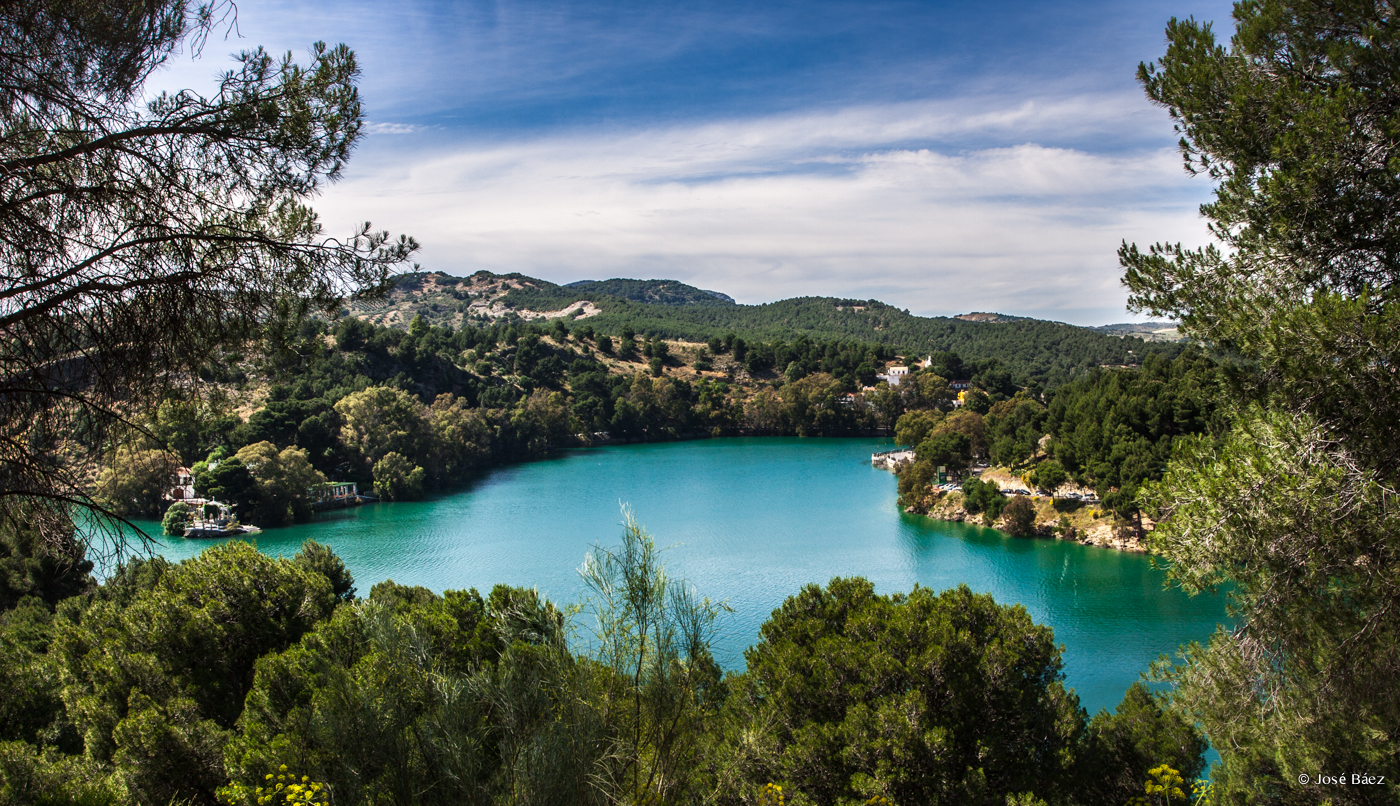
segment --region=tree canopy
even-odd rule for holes
[[[392,267],[405,262],[417,245],[363,227],[340,238],[328,237],[307,201],[340,173],[360,135],[362,119],[354,54],[346,47],[315,44],[307,65],[257,49],[242,52],[209,98],[187,90],[139,102],[147,76],[184,42],[194,49],[214,24],[216,8],[183,0],[79,3],[23,0],[0,7],[0,303],[0,423],[0,519],[26,521],[53,541],[61,541],[61,509],[86,501],[81,463],[56,458],[65,451],[123,441],[127,423],[193,377],[217,351],[258,334],[277,339],[287,324],[309,309],[330,309],[343,295],[380,288]]]
[[[1004,607],[964,586],[938,594],[918,586],[908,595],[880,596],[866,579],[837,579],[824,586],[809,585],[786,602],[761,629],[762,640],[748,651],[742,702],[752,703],[752,721],[773,720],[771,746],[753,760],[756,775],[806,793],[817,804],[857,803],[880,794],[899,804],[1004,802],[1006,796],[1029,792],[1054,801],[1069,783],[1067,767],[1083,730],[1077,698],[1063,687],[1059,651],[1048,629],[1034,625],[1020,605]]]

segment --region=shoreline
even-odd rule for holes
[[[856,439],[891,438],[887,428],[862,429],[865,433],[804,436],[744,428],[721,434],[694,431],[637,439],[615,438],[605,432],[575,435],[574,441],[542,456],[499,463],[480,468],[471,477],[427,496],[423,500],[460,493],[478,479],[496,469],[548,460],[572,451],[651,444],[686,442],[726,438]],[[1084,504],[1066,508],[1074,499],[1051,499],[1046,496],[1031,495],[1031,500],[1037,507],[1036,532],[1027,538],[1062,540],[1132,553],[1148,553],[1141,539],[1134,535],[1118,536],[1110,520],[1099,517],[1083,518],[1082,511],[1095,511]],[[1002,518],[989,524],[981,513],[970,513],[963,507],[961,492],[933,491],[926,508],[915,506],[900,507],[903,512],[945,522],[970,523],[1005,532]],[[1070,516],[1074,535],[1067,537],[1059,533],[1058,519],[1061,515]],[[326,512],[318,512],[310,519],[266,528],[274,530],[284,527],[315,524]],[[158,528],[152,537],[177,537],[162,535]],[[188,541],[202,538],[180,536]]]
[[[496,470],[557,459],[570,452],[596,449],[711,440],[728,438],[843,439],[891,439],[890,429],[878,428],[862,429],[863,433],[802,435],[775,433],[769,430],[745,428],[717,434],[704,431],[693,431],[662,435],[651,438],[618,438],[604,432],[575,435],[570,442],[554,448],[542,455],[494,463],[477,468],[469,474],[427,494],[420,499],[402,501],[409,504],[462,493],[485,476]],[[315,511],[310,518],[282,523],[275,526],[259,527],[258,532],[315,524],[326,515],[333,515],[354,507],[346,506]],[[165,535],[160,528],[161,517],[147,515],[137,516],[131,520],[153,522],[157,526],[147,537],[156,538],[194,540],[219,539],[201,536]],[[376,499],[367,503],[397,503]],[[167,501],[167,506],[177,502]]]
[[[1097,515],[1099,511],[1077,502],[1072,507],[1063,505],[1071,503],[1073,499],[1053,499],[1047,496],[1029,496],[1037,512],[1034,532],[1026,538],[1063,540],[1130,553],[1147,554],[1148,550],[1141,538],[1135,534],[1120,535],[1110,520]],[[926,509],[913,505],[902,508],[905,513],[947,522],[970,523],[996,529],[1012,536],[1004,528],[1005,522],[1001,517],[989,524],[983,513],[970,513],[963,506],[962,492],[935,492]],[[1067,535],[1061,533],[1061,518],[1068,519],[1071,532]],[[1150,532],[1150,522],[1145,522],[1146,530]]]

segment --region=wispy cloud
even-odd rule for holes
[[[1195,213],[1208,188],[1183,176],[1177,155],[1168,148],[1109,154],[1035,144],[1039,135],[1119,124],[1142,108],[1116,96],[1085,96],[1033,103],[972,100],[887,105],[611,133],[595,132],[500,144],[453,144],[419,152],[400,149],[397,140],[368,142],[349,179],[333,188],[318,206],[335,227],[366,219],[424,240],[424,268],[465,274],[480,269],[519,271],[557,281],[618,276],[675,278],[756,303],[805,293],[878,298],[924,314],[994,310],[1088,323],[1124,318],[1115,251],[1121,240],[1202,242],[1206,234]],[[1028,138],[1020,144],[981,148],[951,148],[948,141],[1004,139],[1012,133]]]
[[[422,131],[424,127],[413,124],[386,122],[366,122],[364,126],[365,133],[371,135],[400,135],[416,133]]]

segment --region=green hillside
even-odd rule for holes
[[[636,302],[664,305],[735,305],[733,298],[719,292],[700,289],[674,280],[639,280],[615,278],[607,280],[582,280],[568,283],[564,287],[592,294],[604,294]]]
[[[1173,357],[1181,347],[1166,343],[1151,343],[1137,337],[1100,333],[1088,328],[1034,319],[983,322],[944,317],[919,317],[876,300],[848,300],[820,297],[802,297],[761,305],[656,305],[602,296],[533,279],[528,287],[513,289],[501,299],[511,309],[536,311],[561,310],[587,298],[603,311],[587,320],[598,332],[617,333],[625,326],[667,338],[700,341],[729,331],[750,340],[789,340],[799,337],[855,340],[889,345],[902,352],[919,355],[951,350],[967,360],[994,359],[1002,361],[1021,385],[1056,386],[1095,367],[1137,365],[1147,353],[1158,352]]]
[[[808,297],[755,306],[667,308],[631,304],[605,307],[603,313],[590,320],[596,329],[611,330],[628,323],[639,332],[653,332],[666,337],[696,340],[714,333],[732,331],[744,336],[768,341],[805,335],[814,338],[839,338],[888,344],[903,352],[922,354],[950,350],[969,360],[993,358],[1003,361],[1022,384],[1058,385],[1096,365],[1136,365],[1148,351],[1176,352],[1135,338],[1119,338],[1068,325],[1030,319],[1007,323],[977,323],[948,318],[921,318],[874,300],[851,306],[850,301]]]

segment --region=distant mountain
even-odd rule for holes
[[[959,315],[952,318],[964,321],[987,323],[1007,323],[1025,320],[1027,318],[1007,315],[998,313],[982,312],[973,312],[967,314]]]
[[[640,280],[615,278],[607,280],[582,280],[569,283],[564,286],[594,294],[604,294],[636,302],[663,305],[697,305],[736,304],[734,299],[720,292],[700,289],[674,280]]]
[[[1183,340],[1176,323],[1155,321],[1153,322],[1112,324],[1090,328],[1098,332],[1116,336],[1131,336],[1141,338],[1146,341],[1167,342],[1178,342]]]
[[[1184,337],[1179,333],[1176,323],[1155,321],[1140,323],[1122,323],[1088,327],[1086,329],[1111,336],[1140,338],[1148,342],[1160,342],[1173,343],[1182,341]],[[958,320],[991,324],[1001,324],[1022,321],[1039,321],[1021,317],[989,312],[974,312],[953,317]]]

